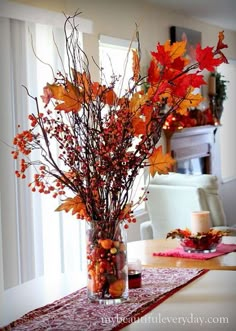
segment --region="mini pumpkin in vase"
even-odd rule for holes
[[[59,72],[44,88],[42,98],[45,106],[40,110],[38,99],[30,94],[30,88],[25,88],[28,94],[35,102],[35,108],[29,116],[29,127],[15,135],[13,157],[19,161],[16,176],[24,179],[29,168],[35,172],[33,180],[29,184],[31,191],[51,195],[62,200],[56,211],[71,212],[78,220],[87,222],[88,296],[89,300],[107,304],[119,302],[128,298],[127,265],[127,255],[125,234],[129,224],[135,222],[134,209],[147,198],[148,184],[145,189],[140,189],[138,201],[133,201],[132,188],[137,177],[144,167],[148,167],[151,176],[158,174],[166,174],[175,162],[170,155],[162,152],[162,147],[157,145],[162,134],[163,125],[167,117],[174,112],[185,113],[189,107],[196,107],[202,100],[202,95],[193,93],[195,89],[205,83],[201,71],[205,69],[210,70],[221,63],[227,61],[222,52],[225,46],[220,37],[215,49],[207,47],[202,49],[199,44],[196,50],[197,58],[196,63],[191,64],[184,58],[186,42],[178,42],[171,45],[169,40],[163,45],[157,44],[156,51],[151,52],[151,59],[147,75],[142,77],[140,73],[140,55],[138,50],[133,50],[133,74],[123,95],[115,92],[114,87],[122,78],[114,76],[110,77],[110,82],[105,85],[101,82],[93,81],[90,73],[89,58],[81,48],[78,42],[77,32],[79,27],[74,25],[75,17],[67,17],[65,23],[65,35],[69,67],[67,73]],[[35,158],[34,150],[40,151],[41,158]],[[167,110],[163,112],[164,102]]]

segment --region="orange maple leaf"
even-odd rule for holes
[[[109,105],[113,105],[116,101],[117,97],[113,89],[101,85],[97,82],[91,82],[90,77],[85,72],[82,74],[78,72],[74,71],[73,70],[74,75],[76,75],[79,86],[80,94],[84,93],[83,101],[88,102],[92,100],[96,100],[97,97],[101,97],[103,101],[104,102]]]
[[[76,111],[80,110],[81,106],[81,99],[79,96],[79,91],[71,82],[67,81],[66,83],[66,87],[65,87],[61,85],[51,84],[47,84],[48,87],[52,93],[52,98],[63,102],[58,104],[55,108],[57,110],[64,110],[65,112]]]
[[[104,93],[104,97],[103,99],[105,104],[106,102],[106,104],[111,106],[114,105],[117,101],[117,96],[115,92],[114,93],[113,89],[107,89]]]
[[[186,41],[180,41],[176,42],[171,45],[169,40],[165,43],[164,47],[165,51],[169,51],[170,52],[170,56],[172,60],[176,60],[174,59],[184,56],[186,52]]]
[[[76,71],[77,70],[72,69],[72,72],[78,85],[83,88],[86,92],[87,93],[88,93],[90,85],[91,85],[90,77],[86,74],[86,72],[81,73]]]
[[[146,122],[144,120],[137,116],[133,116],[135,117],[132,120],[132,124],[134,131],[134,135],[137,136],[144,134],[146,134]]]
[[[156,173],[161,174],[168,174],[168,173],[171,169],[171,168],[175,163],[176,161],[171,157],[170,153],[163,154],[162,151],[162,146],[158,146],[160,147],[155,148],[152,154],[149,158],[149,163],[150,163],[149,167],[149,171],[152,177],[154,177]]]
[[[146,95],[142,95],[142,93],[141,92],[137,92],[135,93],[134,93],[130,101],[130,110],[134,113],[138,111],[140,108],[141,110],[141,106],[143,106],[146,102],[148,100],[148,96]]]
[[[132,125],[134,129],[134,135],[146,134],[147,132],[147,124],[150,120],[151,116],[151,108],[146,105],[147,97],[147,95],[142,95],[142,94],[138,92],[133,95],[133,96],[130,102],[130,110],[133,114],[132,123]]]
[[[182,115],[186,115],[188,109],[193,107],[197,107],[204,99],[200,93],[196,94],[190,93],[195,89],[191,87],[191,89],[190,87],[188,93],[185,97],[179,104],[177,110],[176,108],[176,112],[181,114]]]
[[[148,88],[147,94],[149,98],[150,99],[155,102],[161,102],[166,98],[168,98],[171,94],[170,84],[165,80],[161,81],[155,86],[152,86]]]
[[[137,135],[148,134],[146,133],[150,130],[150,126],[148,124],[150,123],[152,115],[153,107],[146,104],[142,106],[141,111],[138,112],[136,117],[135,115],[133,119],[132,118],[132,123],[134,130],[134,135],[139,136]]]
[[[78,195],[73,198],[67,198],[64,203],[57,207],[55,211],[62,211],[69,212],[71,209],[72,211],[72,215],[79,214],[82,218],[87,217],[88,217],[85,204],[82,201],[81,197]]]
[[[90,79],[90,76],[85,72],[81,73],[76,71],[73,69],[72,68],[72,72],[74,76],[74,78],[77,83],[76,85],[77,85],[81,94],[82,96],[83,94],[83,101],[88,102],[92,99],[95,99],[96,95],[94,97],[93,90],[93,84]]]

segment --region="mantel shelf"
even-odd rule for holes
[[[211,125],[201,125],[203,126],[188,127],[181,129],[177,131],[163,130],[165,134],[166,137],[174,136],[179,137],[196,135],[206,133],[212,132],[216,131],[219,126]]]
[[[166,149],[169,154],[170,152],[172,156],[176,161],[176,165],[173,170],[178,172],[178,164],[181,161],[186,161],[199,158],[204,160],[202,172],[203,173],[211,174],[215,172],[213,167],[215,154],[215,136],[218,126],[210,125],[205,125],[203,126],[199,126],[187,128],[184,128],[178,131],[174,132],[167,130],[163,130],[166,138]]]

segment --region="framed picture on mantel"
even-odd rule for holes
[[[177,41],[187,41],[186,50],[186,57],[190,58],[190,63],[195,62],[196,57],[195,54],[196,47],[199,42],[201,45],[201,32],[181,27],[171,26],[170,29],[170,33],[171,43],[173,43]]]

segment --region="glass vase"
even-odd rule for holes
[[[128,298],[128,275],[127,252],[127,240],[126,231],[121,223],[112,222],[114,223],[93,221],[89,223],[89,228],[87,231],[87,259],[88,281],[88,297],[90,301],[108,305],[122,302]]]

